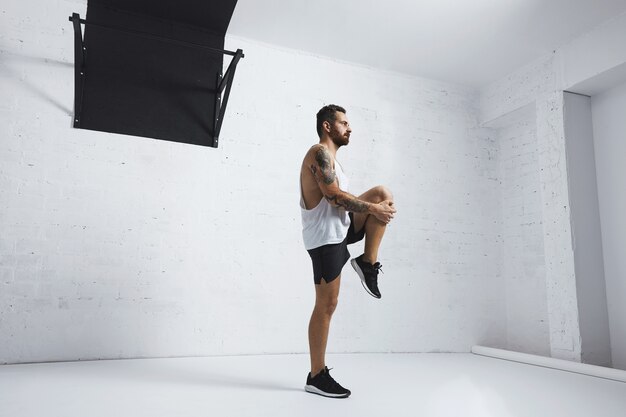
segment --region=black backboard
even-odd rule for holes
[[[222,73],[224,57],[218,50],[223,50],[225,33],[237,0],[204,1],[190,0],[166,1],[128,0],[89,0],[86,22],[84,32],[84,75],[79,128],[147,137],[206,146],[215,146],[215,117],[218,74]],[[165,39],[181,41],[174,42]]]

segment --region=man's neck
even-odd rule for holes
[[[339,148],[330,138],[321,138],[319,144],[320,144],[326,147],[333,157],[334,158],[336,158],[336,154]]]

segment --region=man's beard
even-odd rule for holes
[[[333,129],[330,133],[330,136],[333,142],[334,143],[339,147],[346,145],[349,143],[349,135],[347,134],[342,135],[337,131]]]

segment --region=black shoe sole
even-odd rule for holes
[[[310,385],[306,385],[305,388],[306,392],[322,396],[328,398],[340,399],[344,398],[348,398],[351,394],[351,392],[349,392],[345,394],[337,394],[327,393],[321,390],[314,386]]]

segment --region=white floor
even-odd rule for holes
[[[344,400],[323,398],[303,391],[308,363],[307,355],[292,355],[128,360],[35,364],[0,366],[0,417],[104,417],[215,416],[330,417],[405,416],[504,417],[513,416],[626,417],[626,383],[468,354],[347,354],[328,356],[327,364],[335,369],[330,372],[341,384],[352,390],[352,396]]]

